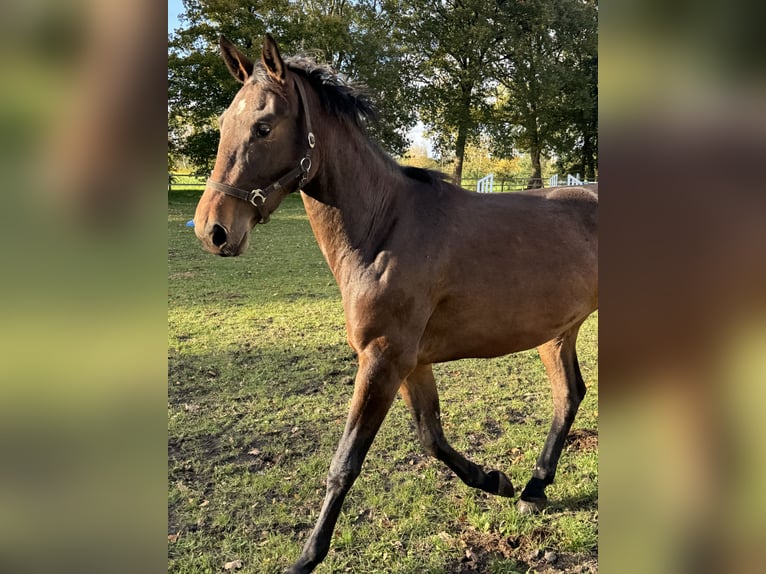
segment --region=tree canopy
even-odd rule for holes
[[[454,158],[454,178],[459,182],[467,146],[490,140],[494,156],[512,158],[523,152],[531,155],[532,177],[540,177],[541,158],[556,156],[562,169],[571,168],[593,178],[597,169],[597,6],[594,0],[245,0],[184,0],[183,27],[170,36],[168,62],[169,155],[184,156],[202,172],[210,170],[217,146],[218,130],[215,119],[231,100],[239,86],[230,77],[218,53],[217,38],[222,33],[255,57],[265,31],[277,37],[284,54],[305,53],[329,64],[345,78],[367,87],[376,104],[380,121],[370,127],[370,135],[392,154],[400,157],[409,148],[406,133],[418,118],[426,125],[441,155]]]
[[[223,33],[243,50],[257,56],[263,36],[268,31],[277,38],[284,54],[304,53],[329,64],[343,76],[363,86],[374,95],[380,121],[370,126],[371,136],[393,155],[401,155],[407,148],[406,132],[415,123],[415,111],[410,104],[414,91],[412,79],[406,75],[407,68],[402,64],[406,57],[391,19],[382,16],[382,9],[376,0],[303,0],[298,2],[287,0],[244,1],[240,0],[184,0],[186,25],[169,38],[168,74],[169,84],[169,139],[177,153],[187,156],[203,171],[209,170],[214,159],[218,136],[215,119],[232,99],[239,86],[228,74],[218,52],[218,36]]]

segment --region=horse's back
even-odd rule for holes
[[[541,197],[554,200],[565,200],[582,201],[588,203],[598,203],[598,183],[584,184],[577,186],[571,186],[540,188],[520,191],[515,193],[520,194]]]
[[[579,200],[587,202],[598,202],[598,186],[595,182],[594,184],[586,184],[579,186],[557,187],[547,189],[546,197],[550,199],[566,199]]]

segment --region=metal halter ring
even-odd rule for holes
[[[266,197],[263,193],[261,189],[255,189],[257,190],[252,190],[248,201],[255,206],[257,206],[255,199],[261,199],[261,204],[265,204]]]
[[[313,149],[315,146],[315,138],[314,133],[310,131],[307,136],[309,148]]]
[[[301,159],[300,164],[301,170],[302,170],[304,174],[308,174],[311,168],[312,163],[310,157],[305,157]]]

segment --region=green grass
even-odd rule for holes
[[[242,560],[242,573],[278,573],[295,560],[317,516],[322,500],[327,469],[344,424],[357,362],[346,342],[340,294],[315,242],[298,196],[289,196],[269,224],[255,229],[248,252],[239,258],[218,258],[204,252],[186,222],[192,217],[199,192],[181,191],[171,194],[168,219],[169,323],[168,436],[169,572],[180,574],[220,572],[227,561]],[[536,549],[555,550],[561,557],[556,565],[593,564],[597,545],[597,316],[593,316],[582,328],[578,351],[589,390],[574,426],[576,439],[563,451],[556,483],[547,489],[551,505],[541,516],[519,516],[513,502],[468,488],[439,462],[423,455],[402,399],[395,402],[344,505],[329,554],[317,573],[456,573],[471,565],[475,571],[499,574],[543,570],[544,562],[529,558]],[[453,446],[483,466],[504,470],[519,490],[529,477],[548,430],[552,410],[549,386],[535,351],[492,360],[466,360],[436,366],[445,431]]]

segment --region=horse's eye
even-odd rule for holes
[[[256,136],[262,138],[268,136],[271,130],[270,126],[263,124],[261,124],[256,127]]]

